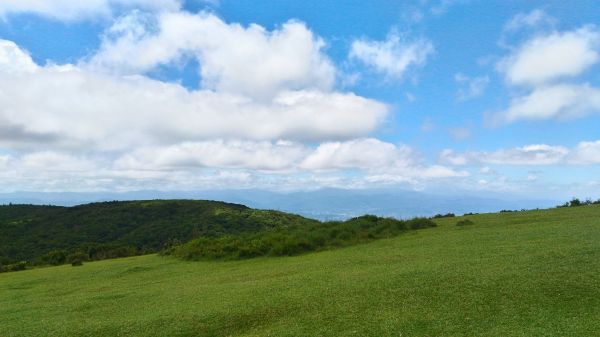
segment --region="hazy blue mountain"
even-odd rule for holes
[[[536,200],[515,198],[509,195],[500,195],[484,198],[464,193],[453,195],[432,194],[398,189],[365,189],[361,190],[331,189],[321,189],[312,191],[292,192],[276,192],[261,190],[238,190],[176,191],[171,192],[155,191],[141,191],[118,193],[74,193],[70,192],[56,193],[21,192],[0,194],[0,204],[17,203],[62,205],[69,206],[91,202],[117,200],[163,199],[201,199],[216,200],[243,204],[253,208],[282,210],[320,219],[344,219],[358,215],[369,214],[402,218],[417,216],[428,216],[440,213],[494,212],[505,209],[527,209],[552,207],[562,202],[558,200]]]

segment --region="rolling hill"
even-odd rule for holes
[[[0,206],[0,264],[4,260],[17,261],[21,260],[34,261],[50,257],[45,254],[59,250],[69,251],[82,250],[100,258],[133,255],[159,251],[166,242],[173,239],[184,242],[199,236],[214,237],[226,234],[235,234],[295,225],[312,224],[316,221],[283,212],[251,209],[242,205],[213,201],[171,200],[151,200],[149,201],[120,201],[96,203],[69,207],[22,205],[8,205]]]
[[[169,257],[149,255],[85,263],[82,267],[61,266],[0,274],[0,336],[13,337],[32,336],[377,336],[600,336],[600,205],[545,210],[474,215],[464,217],[435,219],[438,227],[409,232],[399,236],[344,248],[290,257],[269,257],[230,261],[187,261]],[[470,220],[463,226],[456,226],[461,220]]]

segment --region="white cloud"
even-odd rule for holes
[[[47,171],[55,171],[72,172],[92,170],[96,168],[96,163],[93,161],[82,157],[74,156],[69,154],[49,151],[45,151],[41,152],[28,153],[19,158],[19,167],[26,170]]]
[[[481,168],[479,172],[482,174],[487,175],[495,175],[499,174],[488,166],[485,166]]]
[[[324,42],[302,23],[291,21],[270,32],[257,25],[244,26],[226,23],[212,14],[202,13],[164,12],[150,15],[135,11],[130,15],[122,17],[107,31],[98,53],[75,64],[39,65],[12,41],[0,41],[0,150],[11,155],[0,155],[0,183],[5,191],[13,189],[44,190],[162,189],[275,186],[365,186],[467,176],[466,172],[438,165],[428,165],[410,148],[366,137],[386,120],[390,108],[378,101],[334,89],[336,68],[323,52]],[[145,73],[161,66],[184,62],[189,58],[196,58],[201,68],[202,84],[201,89],[189,90],[179,84],[150,79]]]
[[[598,50],[600,46],[600,34],[595,27],[589,26],[573,31],[553,33],[549,35],[536,37],[524,43],[511,55],[500,62],[498,68],[503,72],[510,83],[520,85],[540,85],[557,79],[577,76],[598,62],[599,58]]]
[[[79,1],[69,0],[2,0],[0,3],[0,17],[5,17],[10,14],[31,13],[59,20],[71,21],[99,17],[107,17],[113,15],[114,9],[127,8],[137,8],[154,11],[174,11],[180,9],[181,5],[181,0],[154,0],[150,1],[142,0],[83,0]]]
[[[200,142],[191,142],[165,147],[142,148],[122,156],[115,161],[114,167],[121,170],[163,170],[205,168],[230,169],[248,169],[266,172],[310,172],[356,170],[364,171],[373,174],[393,174],[407,178],[435,178],[462,175],[462,174],[441,166],[428,166],[423,163],[411,148],[403,145],[399,146],[371,138],[363,138],[340,142],[325,142],[313,147],[297,142],[281,141],[274,142],[260,141],[230,141],[216,140]]]
[[[261,171],[285,171],[293,169],[308,153],[309,149],[300,143],[286,142],[281,141],[274,143],[270,142],[236,141],[210,140],[210,141],[178,144],[173,146],[153,148],[142,148],[121,157],[115,162],[115,166],[120,169],[129,169],[138,170],[143,168],[147,169],[166,170],[199,167],[260,170]]]
[[[559,146],[551,146],[543,144],[531,145],[509,149],[505,149],[489,152],[470,151],[463,153],[456,153],[452,150],[444,150],[440,157],[441,161],[454,165],[480,164],[493,165],[529,165],[533,166],[540,165],[560,164],[567,156],[569,152],[567,148]]]
[[[460,73],[456,73],[454,79],[458,83],[464,86],[459,89],[457,95],[459,100],[466,100],[470,99],[475,98],[482,95],[485,91],[490,81],[489,76],[473,77],[469,77]]]
[[[574,149],[570,159],[571,162],[577,164],[600,164],[600,141],[592,141],[588,142],[580,142]]]
[[[458,171],[444,166],[424,164],[418,155],[410,147],[403,145],[398,146],[375,139],[358,139],[344,142],[334,142],[322,144],[301,163],[300,168],[311,170],[333,170],[358,169],[366,172],[365,180],[369,183],[384,184],[402,183],[407,182],[413,184],[423,180],[467,177],[468,173],[464,171]]]
[[[8,155],[0,155],[0,168],[5,168],[8,164],[12,157]]]
[[[537,145],[530,145],[507,150],[502,150],[481,154],[475,155],[480,158],[479,160],[487,164],[506,165],[545,165],[556,164],[562,161],[568,153],[568,149],[560,146],[551,146],[543,144]]]
[[[393,78],[402,78],[411,67],[423,66],[426,63],[427,59],[434,51],[434,46],[429,40],[421,39],[410,41],[394,32],[390,33],[385,41],[376,41],[365,39],[355,40],[352,44],[349,56],[353,59],[356,59],[371,67],[377,71]]]
[[[99,51],[89,62],[92,67],[127,73],[137,73],[150,70],[160,65],[177,63],[186,58],[193,57],[199,61],[203,88],[223,92],[246,95],[257,98],[271,98],[283,89],[291,90],[308,89],[327,91],[331,89],[335,79],[335,68],[327,56],[321,52],[325,44],[323,40],[317,37],[301,22],[291,20],[272,32],[258,25],[253,24],[247,27],[236,24],[227,24],[213,14],[206,13],[192,14],[181,12],[164,13],[156,17],[135,12],[130,15],[119,19],[110,30]]]
[[[571,119],[581,117],[595,112],[600,111],[600,90],[586,83],[573,83],[566,79],[576,79],[600,60],[600,32],[593,26],[586,26],[576,30],[565,32],[555,32],[548,35],[541,35],[527,41],[520,46],[510,55],[504,58],[497,66],[511,85],[526,85],[528,89],[527,93],[521,93],[511,100],[510,106],[493,117],[493,123],[513,122],[519,120]]]
[[[464,154],[460,154],[451,149],[445,149],[440,152],[439,159],[440,162],[448,164],[457,166],[466,165],[470,163],[468,156]]]
[[[174,83],[164,83],[140,76],[103,75],[73,66],[45,66],[33,72],[0,73],[0,87],[4,88],[0,98],[0,130],[3,126],[9,132],[0,136],[0,145],[22,148],[30,147],[91,148],[107,150],[121,150],[143,145],[160,145],[215,138],[228,138],[261,140],[284,139],[317,141],[352,138],[365,135],[376,128],[387,115],[387,107],[381,103],[349,93],[310,91],[280,91],[272,101],[256,101],[245,96],[206,90],[190,91]],[[30,60],[24,53],[23,58]]]
[[[468,151],[461,154],[449,149],[443,150],[440,154],[440,162],[456,166],[469,165],[505,165],[528,166],[555,165],[589,165],[600,164],[600,141],[585,141],[578,143],[575,147],[571,148],[563,146],[553,146],[545,144],[530,145],[508,149],[502,149],[494,151]],[[485,173],[489,172],[490,167],[484,167],[481,172]]]
[[[328,186],[347,187],[362,187],[403,183],[413,184],[434,179],[465,177],[469,173],[442,166],[424,164],[410,148],[391,144],[368,138],[342,142],[326,143],[313,147],[299,143],[282,141],[275,142],[229,141],[218,140],[184,143],[170,146],[138,148],[115,159],[98,153],[75,155],[64,152],[49,151],[35,152],[20,155],[0,157],[0,181],[5,191],[15,187],[38,190],[99,190],[110,189],[129,190],[155,188],[162,189],[183,189],[235,187],[255,187],[276,186],[280,188],[299,188]],[[348,170],[357,171],[351,175],[346,174]]]
[[[580,85],[558,84],[557,85],[543,86],[532,91],[529,95],[518,97],[512,100],[509,108],[497,116],[507,122],[511,122],[522,119],[537,120],[556,118],[566,119],[580,117],[590,113],[600,111],[600,89],[595,88],[586,84]]]
[[[398,147],[392,144],[375,139],[358,139],[345,142],[331,142],[322,144],[309,156],[304,161],[301,166],[308,169],[318,170],[354,168],[369,169],[382,167],[399,166],[403,166],[408,163],[413,164],[412,151],[410,148],[403,146]]]
[[[18,47],[14,42],[5,40],[0,40],[0,73],[19,73],[24,72],[31,73],[36,71],[38,67],[27,53]]]
[[[551,26],[556,23],[556,19],[547,14],[544,10],[539,9],[535,9],[527,13],[520,13],[514,16],[510,21],[505,24],[504,31],[507,32],[512,32],[520,30],[524,28],[532,28],[540,26]]]

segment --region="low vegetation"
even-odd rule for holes
[[[460,226],[467,226],[474,225],[474,222],[468,219],[462,219],[462,220],[457,221],[456,226],[462,227]]]
[[[565,204],[558,206],[561,207],[576,207],[592,205],[599,205],[600,203],[600,199],[596,200],[597,201],[592,201],[592,199],[587,199],[583,201],[577,198],[573,198],[572,200],[565,203]]]
[[[455,217],[455,214],[453,213],[448,213],[446,214],[437,214],[433,216],[434,219],[445,218],[451,217]]]
[[[340,222],[315,223],[308,225],[291,226],[235,236],[231,235],[219,237],[202,237],[181,245],[170,246],[163,251],[163,255],[172,255],[180,258],[197,260],[224,259],[228,260],[252,258],[262,256],[290,256],[312,251],[318,251],[338,247],[348,246],[377,239],[394,237],[405,231],[434,227],[436,226],[435,222],[426,218],[417,218],[406,221],[367,215]]]

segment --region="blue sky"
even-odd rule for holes
[[[495,1],[453,0],[377,1],[367,4],[357,1],[187,1],[95,0],[78,4],[62,0],[39,3],[8,0],[0,3],[0,183],[3,192],[22,190],[69,191],[230,188],[302,189],[324,187],[367,188],[389,186],[421,190],[502,192],[532,197],[600,197],[600,46],[600,7],[592,1]]]

